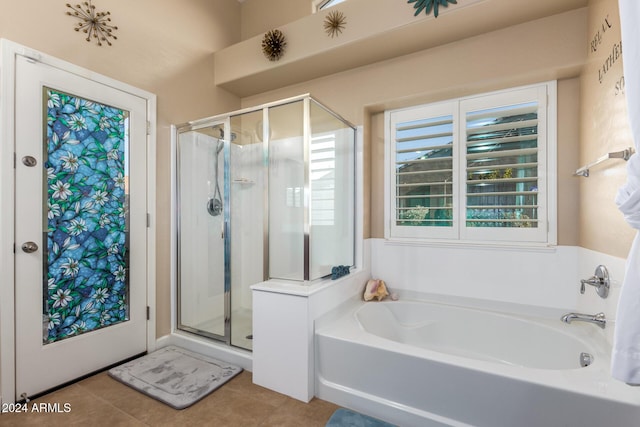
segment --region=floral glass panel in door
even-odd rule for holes
[[[47,207],[44,220],[45,224],[46,249],[44,253],[43,343],[50,343],[129,320],[128,295],[128,175],[129,112],[49,88],[43,88],[46,104],[45,166],[46,170],[45,182]]]

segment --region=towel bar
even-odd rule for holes
[[[594,161],[576,170],[573,176],[578,176],[589,177],[589,170],[590,168],[603,162],[610,159],[622,159],[627,161],[635,151],[632,147],[630,147],[621,151],[614,152],[610,152],[600,157]]]

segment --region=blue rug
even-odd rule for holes
[[[347,409],[339,408],[341,409],[336,410],[326,424],[326,427],[398,427],[396,426],[385,422]]]

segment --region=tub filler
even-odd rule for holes
[[[603,331],[592,324],[581,323],[565,324],[560,321],[560,313],[529,308],[524,315],[449,303],[412,300],[380,302],[354,302],[318,323],[316,330],[316,395],[321,398],[402,426],[570,427],[610,426],[623,427],[640,426],[640,389],[610,379],[610,348]]]

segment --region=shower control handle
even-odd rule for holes
[[[38,250],[38,245],[34,242],[30,241],[22,244],[21,248],[23,252],[28,253],[32,253]]]
[[[596,269],[594,276],[590,278],[581,280],[580,293],[584,294],[586,289],[586,285],[590,285],[595,287],[598,295],[602,298],[607,298],[610,288],[610,279],[609,274],[607,268],[603,265],[599,265]]]

